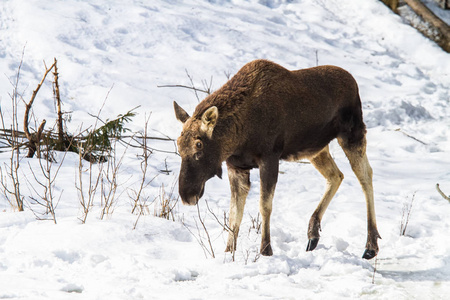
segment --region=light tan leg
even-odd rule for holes
[[[270,231],[270,220],[272,209],[272,203],[274,195],[276,183],[277,183],[279,166],[279,158],[275,156],[266,158],[259,163],[260,177],[260,211],[262,218],[262,231],[261,244],[260,251],[262,255],[267,256],[271,256],[273,253],[271,246]]]
[[[367,209],[367,223],[368,233],[366,247],[363,258],[370,259],[376,256],[379,250],[377,242],[378,238],[381,238],[377,229],[375,212],[374,201],[374,195],[372,183],[372,175],[373,173],[366,154],[366,141],[364,137],[360,145],[349,148],[345,148],[345,143],[339,141],[350,163],[352,168],[362,187],[363,192],[365,196]]]
[[[246,200],[250,187],[250,171],[236,168],[228,164],[228,174],[230,183],[231,195],[230,207],[229,220],[229,227],[233,231],[229,233],[225,252],[232,252],[236,250],[236,244],[240,226],[243,217],[243,213]]]
[[[309,243],[308,241],[307,251],[312,251],[317,246],[319,239],[320,224],[323,216],[328,206],[339,187],[344,177],[342,173],[338,168],[331,156],[329,152],[329,146],[327,146],[316,155],[310,159],[311,162],[316,169],[326,178],[327,182],[326,190],[319,204],[310,219],[308,230],[308,235]]]

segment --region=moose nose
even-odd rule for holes
[[[193,196],[185,198],[181,197],[182,201],[183,204],[186,205],[193,206],[197,204],[199,199],[198,196]]]
[[[199,188],[201,189],[184,189],[180,187],[179,189],[179,193],[181,198],[184,205],[196,205],[201,197],[203,196],[204,190],[204,184]]]

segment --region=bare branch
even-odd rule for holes
[[[31,135],[28,128],[30,110],[39,90],[41,90],[40,89],[48,74],[54,67],[56,65],[56,61],[55,61],[50,68],[46,69],[46,70],[43,77],[37,87],[33,92],[30,101],[26,104],[24,120],[24,131],[28,139],[31,140]]]
[[[428,144],[418,139],[413,136],[406,133],[399,128],[397,129],[393,130],[399,132],[412,139],[424,145],[426,145]]]
[[[436,184],[436,188],[439,193],[442,197],[450,202],[450,196],[446,196],[442,191],[440,188],[439,184]]]
[[[226,231],[234,234],[233,230],[226,224],[221,222],[218,218],[216,214],[211,210],[207,201],[205,200],[206,205],[208,210],[216,220],[222,228]]]
[[[63,119],[63,115],[61,105],[62,104],[60,95],[59,82],[59,75],[57,67],[57,61],[55,57],[54,59],[54,71],[53,73],[54,77],[53,90],[57,107],[57,121],[58,137],[57,150],[61,150],[59,151],[65,150],[64,143],[64,138]]]
[[[139,206],[141,209],[139,215],[140,216],[142,212],[142,204],[146,202],[147,198],[142,199],[142,192],[153,180],[153,179],[146,183],[148,166],[148,161],[152,151],[148,149],[147,144],[147,139],[142,139],[142,144],[139,145],[142,150],[142,155],[140,155],[141,159],[142,159],[140,168],[141,168],[142,175],[139,187],[136,193],[135,192],[134,205],[132,211],[133,214]],[[151,114],[145,120],[144,133],[142,134],[146,137],[148,129],[148,124]],[[135,226],[136,228],[137,220]]]
[[[210,236],[203,219],[202,219],[198,203],[197,203],[196,207],[197,205],[198,218],[206,234],[209,247],[210,251],[207,252],[210,253],[210,254],[212,258],[215,258],[214,250],[212,244]],[[203,243],[203,240],[202,242],[203,246],[207,251],[207,249]],[[200,237],[200,232],[199,235]],[[198,226],[197,227],[198,229]],[[199,232],[199,229],[198,230]]]
[[[173,88],[183,88],[191,90],[193,90],[198,101],[199,102],[200,102],[200,98],[197,92],[206,93],[204,94],[210,95],[212,92],[211,88],[212,86],[213,77],[211,76],[209,83],[205,80],[202,80],[203,88],[204,89],[200,89],[196,87],[193,81],[193,78],[186,69],[185,71],[187,76],[188,77],[191,84],[191,86],[182,85],[178,84],[172,85],[157,85],[158,88],[168,88],[166,87]]]
[[[10,203],[16,202],[19,211],[24,211],[24,198],[21,193],[19,178],[20,159],[19,144],[19,137],[17,133],[19,125],[18,124],[17,114],[18,102],[18,89],[21,67],[22,67],[25,48],[23,48],[21,60],[18,69],[15,82],[10,81],[13,86],[13,92],[11,96],[12,112],[12,123],[10,131],[11,135],[7,140],[12,149],[10,158],[9,165],[5,165],[6,172],[8,178],[3,176],[3,171],[2,174],[2,185],[4,188],[4,194]],[[8,180],[9,179],[12,183],[13,188],[9,188],[4,180]],[[3,121],[3,114],[2,119],[3,128],[5,129]]]
[[[200,89],[195,87],[183,85],[176,84],[174,85],[157,85],[158,88],[183,88],[192,90],[196,92],[201,92],[209,95],[210,93],[210,91],[204,89]]]
[[[235,255],[236,251],[235,248],[237,237],[235,233],[226,223],[226,214],[224,214],[224,223],[221,222],[216,215],[210,208],[207,201],[205,200],[206,205],[208,210],[213,216],[221,227],[222,227],[224,231],[226,231],[233,236],[234,245],[232,247],[231,252],[232,260],[234,263],[235,259]],[[208,238],[209,240],[209,235]]]
[[[46,66],[46,70],[40,82],[35,89],[32,94],[30,101],[26,104],[25,108],[24,121],[24,132],[29,142],[29,151],[27,157],[33,157],[38,147],[37,146],[40,140],[40,134],[42,134],[43,128],[45,124],[45,120],[42,122],[37,135],[32,135],[29,130],[29,117],[30,111],[36,97],[48,74],[52,69],[56,67],[56,59],[49,69]]]
[[[401,236],[405,236],[406,234],[406,230],[410,219],[412,208],[416,193],[414,193],[411,200],[409,204],[405,202],[404,205],[402,215],[402,217],[400,229],[400,234]]]

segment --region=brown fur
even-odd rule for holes
[[[272,255],[270,241],[270,216],[272,209],[272,200],[278,175],[278,163],[279,159],[292,160],[308,158],[328,181],[327,189],[317,209],[311,217],[308,236],[313,243],[308,245],[308,250],[314,249],[319,237],[320,222],[329,203],[336,192],[343,177],[328,152],[328,143],[336,137],[344,150],[363,188],[368,208],[368,240],[366,247],[365,258],[372,258],[378,251],[377,240],[379,236],[376,226],[373,201],[372,172],[365,153],[365,126],[362,119],[361,103],[356,82],[348,72],[340,68],[332,66],[324,66],[294,71],[290,71],[272,62],[264,60],[257,60],[247,64],[221,88],[199,103],[191,117],[175,103],[175,110],[177,118],[184,123],[182,133],[177,143],[182,160],[180,174],[179,189],[182,200],[188,204],[196,204],[203,193],[204,183],[215,175],[221,175],[221,162],[227,162],[232,194],[230,208],[230,225],[233,230],[228,241],[227,250],[232,251],[235,247],[245,201],[250,185],[248,169],[260,168],[261,188],[260,210],[262,217],[262,233],[261,254]]]

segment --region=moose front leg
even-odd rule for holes
[[[245,203],[250,187],[250,170],[246,170],[234,167],[230,164],[227,164],[228,168],[228,174],[230,183],[231,195],[230,207],[229,220],[229,226],[231,230],[229,233],[225,252],[232,252],[236,250],[237,239],[241,222],[242,220]]]
[[[270,218],[272,210],[272,202],[274,195],[275,188],[277,181],[278,175],[279,163],[278,158],[272,158],[270,159],[262,160],[259,165],[260,173],[260,211],[262,218],[262,233],[261,246],[260,251],[262,255],[267,256],[271,256],[273,253],[271,246],[270,235]]]

